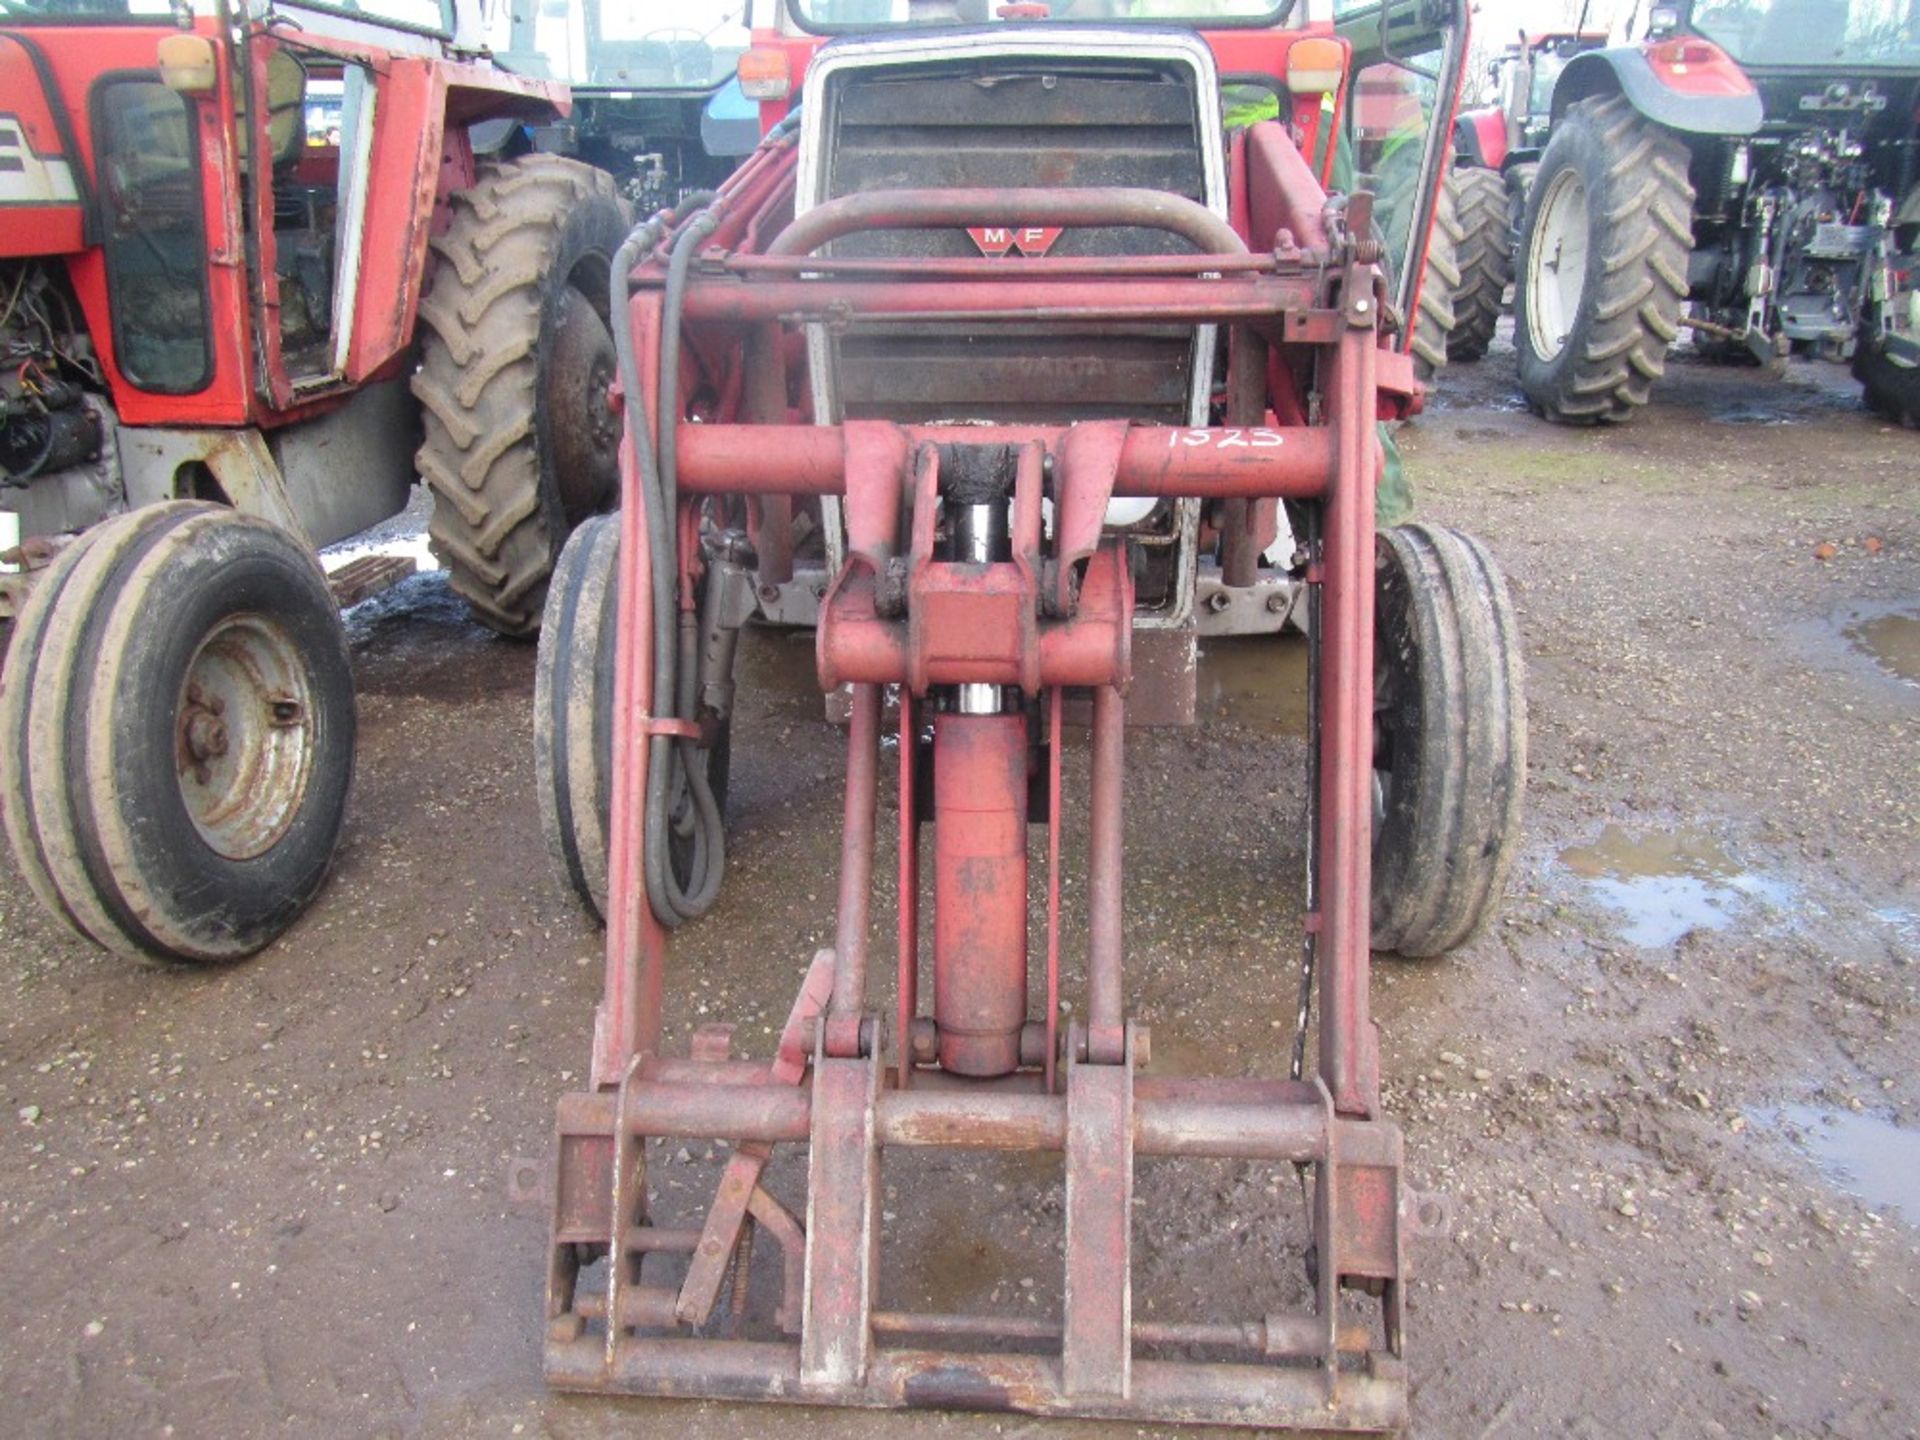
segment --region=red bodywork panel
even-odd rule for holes
[[[61,170],[71,174],[70,162],[28,50],[9,34],[0,36],[0,129],[10,118],[19,133],[22,170],[0,178],[0,258],[74,252],[84,247],[84,213],[76,185],[71,200],[57,199]]]
[[[1459,120],[1472,128],[1477,141],[1481,159],[1488,168],[1497,170],[1504,165],[1508,151],[1508,130],[1505,116],[1498,108],[1463,112]]]
[[[428,239],[448,194],[474,178],[465,125],[499,115],[552,116],[570,107],[564,86],[522,78],[486,64],[397,55],[301,31],[299,49],[312,62],[317,51],[368,65],[374,77],[376,126],[369,163],[362,260],[344,380],[324,392],[295,398],[279,356],[278,326],[258,327],[247,251],[249,230],[258,231],[268,253],[272,235],[270,187],[247,184],[238,144],[232,66],[236,56],[215,21],[202,18],[193,28],[214,43],[218,77],[213,95],[189,102],[197,139],[207,252],[212,379],[192,395],[151,394],[130,384],[116,362],[104,254],[82,246],[80,205],[0,208],[0,257],[68,255],[67,268],[121,419],[131,425],[275,426],[328,410],[392,367],[410,346],[426,264]],[[96,179],[92,95],[97,82],[109,73],[157,75],[157,44],[176,29],[171,25],[34,26],[18,32],[43,54],[78,144],[76,181],[84,192]],[[62,153],[48,100],[26,48],[5,31],[0,39],[0,114],[13,113],[37,157]],[[271,253],[261,254],[262,296],[270,314],[279,304]],[[270,42],[256,36],[249,47],[262,94]],[[241,207],[257,187],[255,225],[246,225]],[[300,165],[310,170],[321,157],[304,156]],[[264,340],[264,366],[255,360]]]

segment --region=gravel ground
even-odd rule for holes
[[[1435,406],[1402,434],[1424,515],[1481,533],[1508,568],[1528,647],[1533,742],[1525,845],[1500,922],[1453,958],[1375,971],[1389,1109],[1405,1127],[1412,1180],[1452,1197],[1452,1233],[1420,1250],[1410,1326],[1417,1435],[1911,1436],[1920,1404],[1912,1340],[1920,1291],[1920,1089],[1914,960],[1920,953],[1920,692],[1912,673],[1920,594],[1917,440],[1861,413],[1843,374],[1810,366],[1777,383],[1679,360],[1651,412],[1607,432],[1554,430],[1523,413],[1500,353],[1445,376]],[[1137,1428],[946,1416],[888,1417],[549,1397],[538,1375],[544,1217],[507,1208],[507,1161],[545,1152],[555,1095],[580,1081],[598,983],[597,932],[549,874],[530,797],[532,652],[472,627],[435,576],[422,576],[353,615],[363,737],[355,802],[331,889],[288,938],[241,967],[186,973],[140,971],[80,946],[43,918],[9,862],[0,867],[0,943],[12,964],[0,1038],[1,1429],[10,1434],[551,1436],[1145,1434]],[[1133,736],[1128,765],[1130,994],[1164,1068],[1258,1074],[1284,1070],[1302,857],[1297,653],[1276,642],[1271,672],[1243,645],[1210,656],[1207,724]],[[734,865],[722,905],[678,944],[673,1026],[736,1019],[742,1050],[764,1054],[810,951],[831,929],[841,745],[808,694],[805,639],[755,635],[734,739]],[[899,1231],[882,1283],[900,1298],[1038,1314],[1055,1302],[1059,1168],[965,1158],[885,1175]],[[1300,1290],[1292,1177],[1262,1166],[1154,1167],[1141,1176],[1141,1307],[1154,1315],[1252,1314]],[[719,1158],[699,1145],[658,1155],[663,1212],[695,1205]]]

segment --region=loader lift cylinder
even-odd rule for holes
[[[1004,690],[999,685],[972,683],[952,687],[949,711],[936,715],[933,728],[935,896],[934,997],[940,1064],[951,1073],[983,1077],[1009,1074],[1019,1067],[1020,1033],[1027,1013],[1027,724],[1021,710],[1008,711]],[[1008,503],[1005,492],[969,495],[947,502],[952,532],[947,551],[955,562],[984,565],[1005,559],[1010,552]]]

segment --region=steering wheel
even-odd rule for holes
[[[642,46],[655,45],[666,51],[670,80],[676,84],[702,84],[709,78],[712,67],[712,51],[704,35],[698,30],[684,26],[672,26],[642,34],[639,41]]]
[[[666,73],[673,84],[705,84],[714,62],[714,53],[707,43],[707,37],[689,25],[670,25],[638,37],[643,46],[657,46],[666,53]]]

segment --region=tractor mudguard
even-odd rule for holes
[[[1458,156],[1476,166],[1497,171],[1504,170],[1508,157],[1508,136],[1504,117],[1498,109],[1483,109],[1460,113],[1455,123],[1455,149]]]
[[[1560,75],[1552,99],[1552,122],[1556,127],[1570,105],[1592,96],[1621,92],[1639,114],[1675,132],[1739,137],[1757,132],[1764,118],[1761,98],[1741,69],[1717,46],[1693,36],[1643,47],[1626,45],[1577,55]]]

